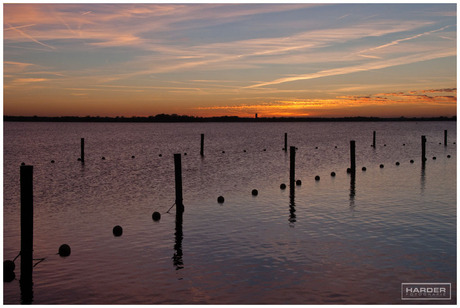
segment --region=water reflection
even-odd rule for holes
[[[295,190],[294,185],[291,185],[290,188],[290,202],[289,206],[290,210],[289,209],[290,214],[289,217],[290,227],[294,227],[294,223],[296,222],[295,207]]]
[[[29,273],[31,274],[22,274],[21,272],[20,282],[21,300],[21,304],[32,304],[33,300],[33,289],[32,272]]]
[[[355,173],[352,172],[351,174],[350,183],[350,192],[349,197],[350,205],[351,209],[354,209],[355,205],[356,185],[356,177]]]
[[[173,260],[173,264],[176,270],[181,270],[184,266],[182,257],[183,255],[182,249],[183,231],[183,211],[179,210],[176,214],[175,236],[174,254],[172,258]]]
[[[421,173],[421,193],[424,193],[425,189],[425,176],[426,178],[425,162],[422,162]]]

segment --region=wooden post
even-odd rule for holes
[[[286,153],[287,151],[287,133],[285,133],[284,138],[284,149]]]
[[[204,154],[204,134],[201,134],[201,146],[200,155],[203,156]]]
[[[447,130],[444,130],[444,146],[447,146]]]
[[[373,145],[372,145],[375,149],[376,145],[376,131],[373,131]]]
[[[81,138],[81,161],[83,164],[85,159],[84,155],[85,157],[84,150],[84,138]]]
[[[356,169],[355,154],[355,142],[356,141],[352,140],[350,142],[350,158],[351,166],[350,164],[351,171],[353,175],[356,173]]]
[[[20,166],[20,188],[21,210],[20,209],[21,217],[21,280],[27,281],[32,279],[33,261],[33,166],[28,165]]]
[[[422,148],[422,164],[425,164],[426,156],[426,136],[423,135],[421,138]]]
[[[174,154],[175,176],[175,186],[176,198],[175,202],[176,206],[176,220],[178,217],[178,215],[182,215],[184,209],[182,191],[182,181],[181,160],[181,154]]]
[[[291,189],[294,188],[295,184],[295,154],[296,150],[294,146],[291,146],[290,149],[290,185]]]

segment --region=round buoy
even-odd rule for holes
[[[263,151],[266,151],[266,149],[263,149]]]
[[[78,158],[77,161],[81,161],[81,158]]]
[[[283,183],[280,185],[280,189],[284,190],[285,188],[286,190],[286,184]]]
[[[296,180],[296,185],[299,186],[302,184],[301,180]]]
[[[225,151],[222,151],[222,153],[225,153]]]
[[[433,157],[433,160],[436,160],[436,157]]]
[[[121,226],[118,225],[114,227],[113,230],[113,235],[119,237],[117,236],[121,236],[123,232],[123,230]]]
[[[403,143],[403,147],[404,146],[407,144]]]
[[[153,211],[152,218],[154,221],[159,221],[161,219],[161,215],[160,213],[155,211],[154,213]]]
[[[159,157],[162,157],[162,154],[159,154]]]
[[[224,203],[224,197],[223,196],[219,196],[217,199],[218,203],[222,203],[220,204]]]
[[[53,160],[51,160],[51,163],[55,163],[55,161]]]
[[[442,145],[441,141],[440,143],[439,141],[439,145]]]
[[[16,277],[15,272],[13,271],[8,272],[4,271],[3,277],[4,275],[4,280],[2,281],[7,282],[12,282]]]
[[[380,168],[384,168],[384,165],[382,164],[380,164]]]
[[[66,257],[70,255],[71,253],[71,249],[69,245],[65,244],[64,244],[59,247],[58,254],[62,257]]]
[[[130,157],[133,159],[136,157],[134,155]]]
[[[351,173],[352,169],[351,171],[351,168],[347,168],[347,173]]]
[[[386,147],[386,144],[383,145]]]
[[[401,164],[398,162],[395,163],[397,167],[398,166]]]
[[[103,160],[105,160],[105,157],[100,158]]]
[[[320,180],[320,176],[318,175],[316,176],[315,177],[315,181],[319,181]]]
[[[334,177],[336,176],[336,173],[335,172],[331,172],[331,176]]]
[[[315,149],[318,149],[318,147],[315,147]]]
[[[257,189],[253,189],[252,191],[252,195],[255,196],[259,195],[258,194],[258,190]]]
[[[15,269],[15,263],[13,261],[9,260],[5,260],[4,263],[4,273],[7,272],[13,272]]]
[[[185,156],[188,154],[185,152],[184,155]]]
[[[447,158],[451,158],[451,155],[447,155]]]
[[[410,160],[411,165],[413,162],[414,164],[414,160]]]
[[[337,146],[334,147],[337,148]]]
[[[362,167],[362,171],[366,171],[368,169],[366,167]]]
[[[25,163],[23,162],[22,161],[21,166],[25,166]]]
[[[243,152],[246,152],[246,150],[243,150]]]

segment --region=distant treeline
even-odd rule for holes
[[[113,117],[87,116],[83,117],[75,116],[46,117],[42,116],[4,116],[4,121],[31,122],[349,122],[396,121],[456,121],[456,116],[450,117],[406,117],[392,118],[370,117],[350,117],[332,118],[310,117],[267,117],[251,118],[232,116],[210,117],[198,117],[183,115],[171,114],[157,114],[159,115],[144,117],[125,117],[121,116]]]

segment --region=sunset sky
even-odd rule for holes
[[[456,4],[310,4],[306,3],[284,4],[172,4],[3,4],[4,84],[4,115],[72,116],[147,116],[162,113],[201,116],[235,115],[245,117],[258,113],[260,117],[282,116],[321,117],[364,116],[399,117],[456,115],[456,44]]]

